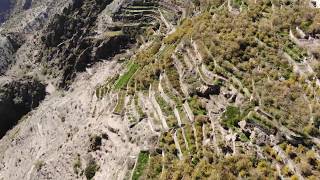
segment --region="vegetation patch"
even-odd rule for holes
[[[34,165],[36,170],[38,171],[42,170],[41,169],[45,164],[45,162],[41,160],[40,160],[36,161],[36,163]]]
[[[78,175],[80,172],[82,165],[80,155],[81,154],[77,154],[77,156],[73,164],[73,167],[74,173]]]
[[[141,151],[138,157],[137,163],[133,172],[132,179],[133,180],[138,180],[142,174],[149,160],[149,152],[143,151]]]
[[[306,51],[300,48],[291,41],[288,40],[285,44],[285,48],[284,49],[287,54],[297,62],[301,62],[304,58],[308,56],[308,55]]]
[[[118,75],[115,76],[110,78],[109,78],[101,85],[99,85],[96,89],[96,97],[100,99],[102,99],[106,94],[110,92],[112,84],[115,82],[118,77]]]
[[[140,118],[145,118],[146,116],[146,115],[143,111],[142,107],[140,106],[139,99],[138,95],[135,95],[134,98],[135,107],[138,113]]]
[[[225,127],[232,128],[236,128],[234,127],[238,126],[238,122],[241,120],[241,112],[239,107],[232,106],[228,106],[225,112],[223,113],[222,118],[222,123]]]
[[[200,101],[198,96],[194,96],[187,101],[189,101],[189,105],[195,116],[202,115],[206,115],[207,113],[207,112],[204,106]]]
[[[159,153],[155,153],[151,155],[150,154],[150,159],[147,167],[144,171],[144,175],[139,178],[142,179],[160,179],[160,177],[162,170],[162,155],[160,154],[158,154],[162,152],[159,152]]]
[[[118,94],[118,99],[117,104],[114,110],[114,113],[119,115],[122,114],[124,107],[125,103],[125,99],[126,95],[125,91],[120,91]]]
[[[243,142],[248,142],[249,140],[249,138],[242,132],[240,132],[239,135],[240,140]]]
[[[99,166],[96,162],[95,160],[91,159],[88,164],[86,168],[85,169],[85,175],[87,179],[88,180],[94,179],[93,178],[98,170],[99,170]]]
[[[123,89],[126,88],[126,84],[127,85],[129,81],[135,73],[139,68],[139,65],[134,63],[131,63],[128,68],[128,71],[126,73],[119,77],[119,79],[115,82],[114,89],[117,90]]]

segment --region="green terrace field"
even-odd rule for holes
[[[118,93],[118,97],[116,107],[115,106],[114,112],[115,114],[119,114],[119,115],[123,113],[125,106],[124,108],[125,104],[126,91],[125,93],[125,91],[121,91]]]
[[[144,169],[147,165],[147,164],[149,161],[149,153],[147,152],[142,151],[139,155],[136,163],[134,171],[133,170],[132,180],[138,180],[142,174],[144,170]]]
[[[125,89],[128,83],[132,77],[136,72],[139,68],[139,65],[134,63],[135,62],[132,62],[128,64],[127,67],[128,70],[121,76],[119,78],[115,83],[113,89],[116,90]]]

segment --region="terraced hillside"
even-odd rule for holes
[[[37,37],[35,41],[29,41],[17,51],[27,58],[17,62],[8,72],[14,74],[20,71],[34,76],[47,83],[47,96],[39,106],[21,119],[19,123],[0,140],[0,179],[96,179],[306,179],[319,179],[320,173],[320,13],[316,3],[310,1],[254,0],[116,0],[112,1],[94,0],[75,1],[63,10],[63,14],[54,16]],[[41,44],[28,52],[27,46],[35,42]]]
[[[105,92],[118,93],[114,114],[122,116],[130,122],[129,127],[133,127],[146,119],[150,129],[158,136],[157,145],[147,151],[141,151],[132,175],[132,179],[226,179],[246,178],[261,179],[268,178],[317,179],[320,175],[319,137],[320,107],[319,101],[320,93],[319,69],[320,65],[319,52],[319,10],[309,7],[308,2],[258,1],[230,1],[226,3],[217,1],[208,1],[192,4],[200,11],[196,14],[181,17],[177,26],[166,22],[166,17],[162,17],[161,12],[154,12],[155,5],[130,5],[121,11],[131,18],[149,14],[161,19],[166,30],[149,32],[142,49],[132,57],[125,60],[123,74],[110,80],[104,89],[98,88],[98,96],[103,99]]]

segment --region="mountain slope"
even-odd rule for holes
[[[22,39],[13,55],[14,62],[5,72],[5,78],[11,78],[17,74],[26,74],[47,85],[47,96],[37,107],[23,117],[17,125],[0,140],[0,179],[111,179],[317,179],[320,175],[319,137],[320,115],[319,109],[320,87],[320,37],[319,10],[307,1],[298,2],[286,1],[172,1],[168,0],[156,1],[149,0],[119,1],[84,0],[73,2],[57,15],[51,15],[37,28],[30,28],[32,36],[19,28]],[[14,26],[4,27],[4,33]]]

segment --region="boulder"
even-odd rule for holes
[[[219,95],[220,93],[220,86],[218,85],[202,85],[202,86],[197,88],[197,92],[196,92],[198,96],[203,97],[209,99],[210,97],[210,95]]]
[[[241,120],[243,121],[238,122],[239,127],[243,130],[246,130],[247,124],[245,120]]]
[[[250,136],[251,141],[260,146],[270,144],[270,139],[268,135],[258,128],[255,127],[252,132]]]

